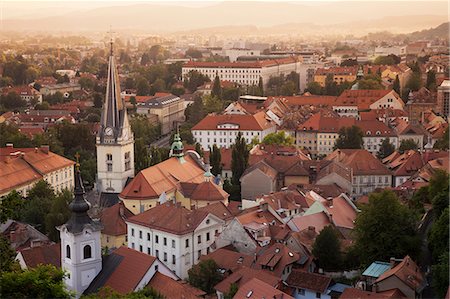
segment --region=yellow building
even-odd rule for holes
[[[325,86],[326,77],[330,74],[334,75],[333,76],[333,80],[338,84],[340,84],[346,82],[352,82],[356,80],[357,70],[357,68],[353,67],[334,67],[330,68],[318,68],[314,76],[314,81],[318,83],[323,87]]]

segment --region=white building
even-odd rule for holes
[[[129,123],[125,104],[120,94],[120,86],[114,57],[111,52],[109,59],[108,78],[107,83],[106,98],[101,117],[101,125],[96,139],[97,157],[97,188],[99,192],[114,193],[120,193],[129,177],[134,177],[134,137]]]
[[[194,140],[202,146],[203,150],[207,150],[215,144],[220,147],[230,148],[235,142],[236,137],[240,131],[247,143],[251,143],[255,137],[260,143],[268,134],[276,132],[276,124],[265,112],[261,111],[252,115],[247,114],[243,115],[239,114],[217,115],[208,115],[192,128]]]
[[[212,251],[211,245],[215,242],[215,235],[221,232],[224,225],[225,221],[203,209],[189,210],[177,203],[167,202],[161,204],[142,213],[127,219],[128,239],[128,247],[147,254],[155,256],[161,260],[166,266],[183,279],[188,278],[188,271],[192,266],[196,264],[202,254],[207,254]]]
[[[182,76],[184,81],[188,73],[194,70],[204,75],[209,77],[212,82],[218,74],[221,81],[229,81],[243,85],[258,85],[260,78],[262,78],[262,83],[266,86],[270,77],[275,77],[282,74],[287,75],[293,72],[300,72],[301,59],[294,57],[287,57],[289,58],[247,62],[197,62],[191,61],[183,65],[182,70]]]
[[[241,56],[259,56],[260,54],[260,50],[255,50],[243,48],[233,48],[229,49],[226,49],[222,51],[224,52],[223,55],[229,57],[230,62],[234,62],[238,60],[236,59]]]

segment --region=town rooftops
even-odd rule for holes
[[[43,265],[49,264],[53,265],[59,268],[61,265],[61,246],[60,242],[55,244],[43,244],[43,245],[25,249],[21,251],[18,255],[18,259],[20,263],[23,261],[27,269],[34,268],[41,264],[45,264]]]
[[[412,289],[418,292],[424,288],[426,283],[425,279],[416,263],[407,255],[399,264],[381,274],[376,281],[377,284],[389,278],[390,277],[394,276],[396,277],[407,285]]]
[[[267,67],[276,66],[284,64],[289,64],[299,62],[298,58],[292,57],[288,57],[286,58],[276,59],[256,61],[246,62],[211,62],[189,61],[182,66],[185,68],[260,68]]]
[[[178,203],[174,204],[171,202],[165,202],[139,214],[131,217],[127,219],[127,222],[140,225],[154,229],[159,230],[178,235],[182,235],[194,231],[210,213],[201,209],[189,210],[183,207]]]
[[[397,288],[395,294],[387,294],[383,292],[381,293],[377,293],[373,292],[365,291],[355,288],[346,288],[342,294],[339,298],[342,299],[379,299],[400,298],[406,298]]]
[[[252,267],[254,256],[245,254],[223,248],[220,248],[212,252],[207,255],[202,255],[199,260],[204,260],[213,259],[217,263],[218,267],[227,271],[235,272],[238,269],[243,266],[248,267]]]
[[[319,293],[325,293],[328,288],[332,282],[331,277],[323,275],[312,273],[301,271],[302,270],[293,269],[286,282],[289,286],[301,289],[307,289]]]
[[[224,130],[257,131],[262,131],[277,125],[266,115],[266,113],[262,111],[254,114],[233,114],[221,115],[209,114],[198,123],[191,129],[192,131],[197,130]]]
[[[286,267],[295,263],[307,262],[308,258],[306,256],[301,260],[300,254],[290,249],[285,245],[281,243],[275,243],[267,248],[263,247],[257,254],[256,266],[262,269],[266,269],[271,271],[275,276],[281,277],[284,272]]]
[[[237,284],[238,288],[255,277],[273,287],[277,287],[280,281],[280,279],[269,272],[261,270],[252,269],[244,266],[217,284],[214,288],[220,292],[226,293],[230,290],[230,285],[234,283]]]
[[[168,96],[157,97],[151,98],[142,103],[139,104],[140,107],[153,108],[153,107],[158,108],[181,100],[178,96],[172,95],[166,95]]]
[[[89,286],[84,292],[84,294],[88,294],[95,293],[103,287],[108,287],[121,294],[133,292],[153,264],[157,259],[157,258],[137,251],[124,246],[122,246],[111,253],[110,255],[103,257],[103,262],[102,269]]]

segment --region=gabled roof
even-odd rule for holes
[[[275,179],[277,176],[277,171],[266,163],[264,160],[262,160],[258,162],[247,168],[244,172],[241,177],[241,179],[252,172],[256,170],[258,170],[262,172],[273,179]]]
[[[259,276],[258,278],[253,278],[242,285],[238,290],[233,298],[234,299],[244,298],[255,299],[267,298],[280,299],[294,299],[294,298],[280,290],[262,281]]]
[[[126,222],[132,223],[148,227],[157,230],[159,230],[178,235],[182,235],[194,231],[209,214],[208,212],[200,209],[193,210],[189,210],[183,207],[178,203],[174,204],[171,202],[165,202],[139,214],[128,218]]]
[[[45,244],[41,246],[34,247],[25,249],[20,252],[25,263],[28,269],[37,267],[40,264],[45,264],[43,265],[49,264],[53,265],[57,267],[61,267],[61,246],[60,242],[55,244],[51,244],[49,245]]]
[[[222,201],[228,199],[229,196],[230,195],[219,186],[211,181],[204,181],[204,182],[197,184],[197,185],[191,194],[190,197],[191,200],[208,201]]]
[[[420,153],[416,151],[412,150],[408,150],[402,154],[397,151],[394,152],[390,155],[381,161],[392,171],[394,176],[410,176],[418,171],[425,164]]]
[[[255,267],[263,269],[267,269],[271,271],[275,275],[279,277],[284,273],[285,267],[300,261],[300,255],[290,249],[285,245],[281,243],[275,243],[267,248],[262,248],[257,254],[257,258]]]
[[[319,233],[326,226],[331,224],[330,220],[326,213],[322,211],[322,212],[312,214],[305,216],[297,216],[291,219],[288,223],[292,230],[299,231],[306,229],[310,227],[314,227],[316,232]]]
[[[214,288],[220,292],[225,293],[229,291],[230,285],[234,283],[237,284],[238,288],[243,285],[254,277],[258,277],[258,279],[268,284],[273,287],[279,286],[280,279],[269,272],[263,270],[259,270],[253,269],[246,267],[241,267],[241,268],[217,284]]]
[[[382,274],[376,281],[377,284],[392,276],[396,276],[400,280],[402,281],[412,289],[418,292],[424,287],[425,281],[420,269],[414,261],[407,255],[399,264],[387,271]]]
[[[339,162],[352,169],[353,171],[353,175],[359,176],[360,175],[391,175],[391,173],[382,163],[366,150],[362,149],[337,149],[326,157],[325,159]]]
[[[325,293],[328,288],[332,282],[332,278],[324,275],[306,272],[297,269],[293,269],[286,282],[289,286],[297,288],[305,289],[320,293]]]
[[[124,189],[120,194],[120,198],[125,199],[146,199],[157,198],[164,192],[168,193],[176,190],[180,186],[179,183],[200,183],[204,181],[204,169],[189,155],[185,155],[184,158],[185,162],[181,163],[177,157],[172,157],[162,162],[141,171],[135,177]]]
[[[151,279],[147,286],[153,288],[159,293],[167,298],[175,298],[192,299],[203,298],[207,294],[201,290],[196,288],[185,282],[175,280],[159,272],[156,272]]]
[[[346,288],[339,298],[342,299],[380,299],[397,298],[395,297],[391,297],[384,294],[372,292],[365,291],[355,288]],[[402,297],[396,297],[399,298],[404,298]]]
[[[397,94],[392,90],[344,90],[344,92],[337,98],[335,102],[335,106],[356,106],[361,110],[365,109],[369,109],[370,105],[374,103],[390,93],[394,93],[397,99],[403,103]]]
[[[263,111],[252,114],[233,114],[221,115],[209,114],[193,127],[191,130],[221,130],[225,131],[230,130],[235,130],[237,129],[223,128],[219,128],[220,125],[230,124],[239,126],[238,130],[243,131],[262,131],[277,125],[266,115],[267,114]]]
[[[103,262],[102,269],[89,286],[84,292],[84,294],[88,294],[95,293],[103,287],[108,287],[116,291],[121,294],[125,294],[134,291],[137,286],[147,273],[157,258],[137,251],[124,246],[122,246],[109,255],[104,257],[103,258]]]
[[[203,211],[204,211],[214,215],[219,218],[225,221],[231,220],[233,217],[233,212],[221,201],[218,202],[209,204],[200,208],[197,209]]]
[[[210,259],[214,260],[217,264],[219,268],[224,269],[228,271],[235,272],[240,268],[244,266],[245,267],[252,267],[254,257],[253,256],[230,250],[224,248],[220,248],[206,255],[202,255],[200,258],[201,261]]]
[[[102,233],[107,235],[116,236],[127,235],[127,228],[125,220],[134,215],[124,204],[122,201],[110,207],[105,209],[101,212],[100,221],[103,226]]]

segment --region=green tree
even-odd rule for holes
[[[396,77],[393,83],[393,89],[396,93],[400,95],[401,94],[400,91],[400,84],[399,77],[397,74]]]
[[[363,138],[364,134],[363,133],[359,127],[354,125],[355,126],[349,127],[344,127],[339,130],[339,136],[337,140],[336,141],[334,148],[337,149],[362,149],[363,147]]]
[[[449,129],[450,127],[448,125],[447,127],[442,138],[436,141],[433,147],[433,148],[441,150],[448,150],[449,148]]]
[[[135,161],[135,172],[137,173],[144,169],[149,167],[151,163],[151,160],[149,151],[146,144],[144,142],[143,138],[139,138],[135,139],[134,153]]]
[[[256,95],[260,96],[264,96],[264,89],[263,80],[261,76],[259,77],[258,88],[258,94]]]
[[[51,210],[52,203],[55,199],[55,195],[53,190],[51,186],[45,181],[41,180],[34,185],[29,192],[21,213],[22,219],[23,221],[32,225],[45,234],[52,229],[47,227],[45,221],[47,213]]]
[[[281,87],[281,95],[286,96],[291,96],[295,94],[297,90],[297,89],[294,82],[290,81],[286,81]]]
[[[224,294],[224,299],[233,299],[233,298],[237,292],[238,290],[238,285],[235,283],[231,283],[229,288],[228,292]]]
[[[95,84],[95,83],[91,78],[83,77],[78,80],[78,82],[83,90],[84,89],[90,90],[94,88]]]
[[[149,95],[150,93],[150,86],[146,78],[140,77],[142,78],[137,79],[136,88],[136,94],[139,96]]]
[[[19,211],[20,211],[23,205],[23,200],[20,194],[15,190],[13,190],[5,196],[0,199],[0,223],[3,223],[7,221],[5,220],[11,219],[18,220],[20,215],[19,216]]]
[[[195,58],[193,59],[198,59],[202,58],[202,54],[201,51],[198,50],[193,48],[189,48],[186,52],[185,55],[186,57]]]
[[[7,272],[20,269],[20,267],[15,259],[15,258],[17,254],[14,249],[11,248],[9,240],[4,236],[5,235],[0,234],[0,277],[2,274],[2,272]]]
[[[266,145],[272,145],[287,146],[291,146],[293,145],[295,141],[293,137],[283,131],[279,131],[275,133],[271,133],[267,135],[263,138],[262,143]]]
[[[66,189],[62,193],[58,194],[55,199],[51,203],[50,209],[45,217],[45,226],[47,229],[49,238],[53,241],[58,242],[60,238],[59,231],[55,228],[67,222],[70,217],[71,213],[69,209],[69,204],[73,198],[72,192]]]
[[[438,261],[438,257],[449,250],[449,218],[450,214],[448,204],[447,206],[442,212],[442,213],[432,225],[430,230],[428,234],[428,247],[430,248],[432,255],[435,259],[435,261]]]
[[[430,70],[427,72],[427,76],[426,87],[431,91],[435,91],[436,89],[436,74],[434,70]]]
[[[102,108],[103,104],[103,95],[100,93],[96,92],[93,95],[93,99],[95,109],[96,108]]]
[[[216,73],[216,76],[214,80],[213,85],[211,92],[211,96],[216,97],[220,99],[222,98],[222,91],[221,82],[219,77]]]
[[[401,62],[401,58],[393,54],[391,54],[387,56],[379,56],[375,58],[374,63],[376,65],[392,65],[397,64]]]
[[[449,284],[449,252],[447,251],[439,256],[439,262],[433,265],[431,269],[433,274],[432,286],[435,291],[438,298],[444,298],[448,290]]]
[[[307,85],[307,89],[306,87],[305,92],[308,92],[315,95],[320,95],[324,93],[323,88],[318,82],[312,81],[314,82],[309,82]]]
[[[26,106],[27,102],[20,97],[16,92],[12,91],[5,95],[0,96],[0,105],[1,105],[8,109],[13,109],[22,108]]]
[[[35,105],[34,109],[37,110],[49,110],[50,105],[49,104],[48,102],[44,101],[41,103],[39,103]]]
[[[193,103],[187,106],[185,110],[185,114],[186,122],[193,125],[196,124],[203,119],[206,115],[206,114],[202,98],[198,96],[196,98],[195,96]]]
[[[204,260],[199,262],[198,264],[193,266],[188,272],[188,280],[189,284],[202,290],[211,295],[214,291],[214,286],[222,280],[222,276],[219,271],[218,266],[214,260],[210,259]]]
[[[196,142],[195,145],[195,151],[201,156],[199,157],[203,157],[204,155],[204,153],[202,149],[201,144]]]
[[[155,146],[151,146],[150,151],[150,166],[151,166],[155,165],[163,161],[161,154],[161,152]]]
[[[203,85],[205,82],[209,82],[210,81],[209,77],[206,76],[198,72],[199,71],[192,70],[185,76],[184,81],[184,87],[190,90],[191,92],[195,92],[199,86]]]
[[[357,216],[354,232],[356,250],[361,261],[366,265],[376,260],[389,260],[390,257],[411,255],[414,259],[419,252],[420,246],[420,239],[417,234],[416,229],[417,220],[413,213],[406,206],[402,205],[396,195],[392,191],[386,190],[380,193],[371,193],[369,196],[369,204],[362,207],[362,211]]]
[[[405,90],[408,90],[408,94],[410,90],[415,91],[419,90],[422,84],[420,70],[418,71],[414,71],[408,80],[405,86]]]
[[[392,154],[395,150],[395,148],[393,144],[391,144],[388,137],[387,137],[381,142],[379,150],[376,155],[378,159],[383,159],[388,156]]]
[[[449,174],[444,170],[437,169],[431,178],[428,188],[428,195],[431,200],[433,206],[433,210],[436,217],[440,217],[441,213],[449,206],[448,198],[449,190]]]
[[[80,298],[85,299],[95,299],[99,298],[112,299],[146,299],[144,298],[151,299],[165,299],[165,297],[152,287],[145,287],[137,291],[133,291],[126,294],[122,294],[116,291],[109,287],[104,287],[99,289],[97,293],[92,294],[88,295],[84,295]]]
[[[334,75],[332,74],[327,74],[327,75],[325,79],[325,83],[324,94],[327,95],[333,96],[337,96],[339,92],[339,89],[336,82],[334,80]]]
[[[204,97],[203,95],[204,109],[206,113],[219,113],[223,110],[223,106],[224,102],[219,98],[215,96],[211,95],[205,95]]]
[[[4,298],[71,298],[71,294],[66,289],[63,281],[64,275],[65,277],[63,270],[59,269],[52,265],[40,265],[35,268],[23,271],[2,272],[0,281],[1,297]]]
[[[326,270],[339,270],[341,266],[342,262],[342,256],[340,246],[340,241],[337,233],[335,229],[331,226],[326,226],[319,234],[316,239],[313,245],[312,252],[315,257],[319,260],[320,267]]]
[[[210,156],[209,158],[211,167],[211,173],[215,176],[221,174],[222,170],[221,153],[220,148],[217,147],[215,143],[212,148],[210,150]]]
[[[384,89],[383,85],[378,81],[373,79],[363,79],[359,81],[358,84],[359,89],[360,89],[367,90],[365,89],[374,90],[379,90]]]
[[[239,132],[232,147],[232,159],[231,163],[232,177],[232,181],[231,181],[233,185],[240,185],[240,179],[242,175],[248,166],[249,150],[246,142],[244,137],[242,136],[241,132]]]
[[[418,146],[416,142],[412,139],[406,139],[402,140],[399,147],[399,151],[400,153],[404,153],[405,151],[412,150],[417,150]]]

